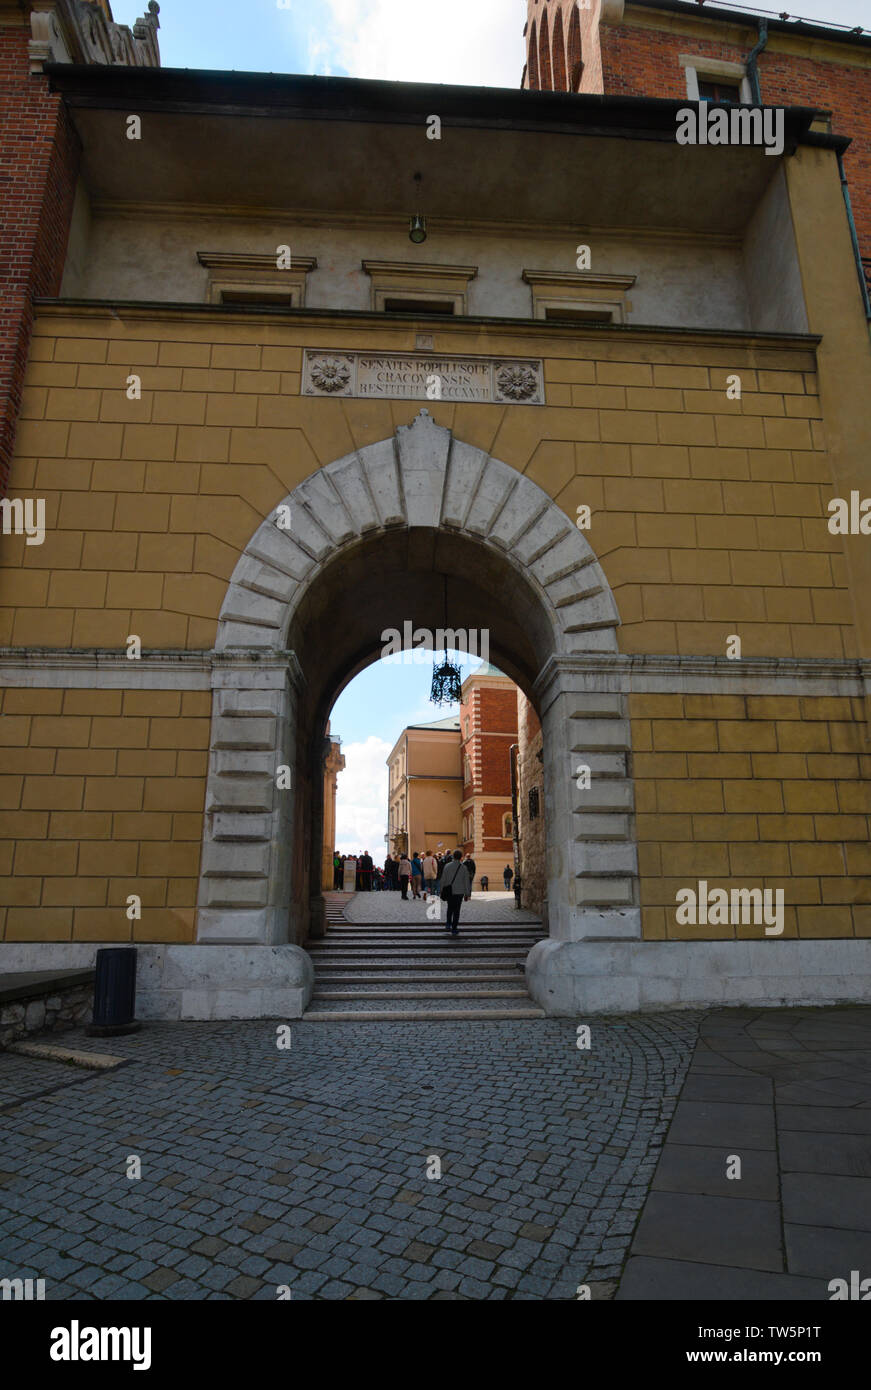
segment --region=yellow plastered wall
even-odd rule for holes
[[[63,690],[8,687],[0,692],[0,935],[8,941],[192,942],[203,824],[211,706],[210,692]],[[141,898],[141,920],[127,920],[127,897],[133,893]]]
[[[124,649],[128,634],[139,635],[144,648],[210,649],[229,577],[259,522],[316,468],[391,434],[419,414],[421,402],[311,399],[299,396],[302,349],[414,351],[414,325],[290,321],[267,317],[43,309],[38,314],[10,483],[11,496],[45,497],[48,530],[42,547],[10,535],[0,539],[0,646]],[[581,503],[593,509],[589,539],[614,589],[623,624],[617,635],[622,652],[725,655],[727,636],[741,635],[744,656],[846,657],[856,654],[840,539],[828,533],[826,507],[832,493],[813,352],[807,344],[760,345],[694,335],[550,332],[456,324],[434,328],[433,353],[543,358],[547,406],[425,403],[438,423],[531,477],[574,519]],[[0,835],[0,917],[7,940],[193,940],[210,715],[205,693],[9,690],[5,692],[0,728],[4,749]],[[666,933],[666,889],[654,889],[662,863],[661,816],[675,815],[668,846],[705,857],[711,816],[732,875],[749,872],[752,835],[775,846],[767,873],[817,883],[820,897],[792,904],[791,929],[805,934],[862,931],[868,910],[852,906],[867,823],[860,786],[850,775],[836,786],[837,805],[797,811],[799,773],[763,774],[784,787],[782,809],[733,809],[733,783],[747,780],[756,750],[721,746],[745,771],[705,771],[699,757],[720,755],[720,747],[644,745],[669,725],[636,710],[635,759],[667,754],[686,765],[669,786],[678,796],[712,796],[710,809],[658,810],[659,777],[637,761],[645,921],[648,936]],[[830,814],[833,835],[827,867],[807,872],[788,856],[815,838],[805,829]],[[846,716],[812,726],[842,741],[859,738]],[[761,755],[780,756],[780,720],[768,724]],[[143,896],[142,922],[125,918],[127,893]],[[726,399],[726,377],[741,375],[742,400]],[[141,401],[126,398],[129,375],[141,377]],[[784,714],[799,738],[805,725]]]
[[[11,495],[46,498],[48,536],[41,547],[10,535],[0,547],[0,646],[121,647],[132,632],[146,647],[211,648],[226,586],[240,553],[262,519],[298,484],[319,467],[412,421],[421,402],[311,399],[299,396],[302,345],[327,349],[414,350],[414,331],[395,325],[340,325],[143,313],[123,319],[94,311],[42,311],[38,318],[11,478]],[[805,346],[751,346],[695,337],[539,334],[458,325],[435,332],[434,352],[540,357],[545,361],[547,407],[425,403],[437,422],[530,476],[574,519],[582,503],[594,513],[588,539],[602,563],[621,612],[620,647],[625,652],[724,653],[727,636],[740,634],[745,655],[850,657],[856,653],[841,539],[828,533],[826,505],[833,495],[812,350]],[[127,400],[127,377],[141,376],[142,400]],[[741,377],[742,399],[727,400],[726,378]]]
[[[852,698],[635,694],[630,702],[643,930],[646,939],[724,939],[761,936],[760,926],[695,926],[676,923],[676,893],[705,879],[711,888],[765,888],[785,890],[785,938],[871,936],[871,847],[869,833],[871,759],[864,738],[862,701]]]

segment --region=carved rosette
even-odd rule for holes
[[[528,401],[537,396],[539,384],[537,371],[533,367],[523,364],[502,365],[497,371],[495,379],[498,397],[517,402]]]
[[[310,374],[311,385],[318,391],[330,394],[348,391],[351,378],[351,368],[346,359],[335,357],[323,357],[314,359],[311,363]]]

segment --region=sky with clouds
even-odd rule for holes
[[[340,695],[331,714],[331,735],[340,737],[347,767],[338,777],[336,846],[341,852],[352,853],[366,849],[382,859],[385,852],[387,793],[388,788],[386,759],[405,725],[432,722],[458,713],[459,705],[436,706],[428,701],[434,663],[432,653],[419,652],[411,655],[427,659],[408,663],[376,662],[358,675]],[[456,653],[449,653],[465,677],[481,664],[478,660]],[[442,661],[442,653],[437,653],[436,662]]]
[[[164,66],[348,75],[364,78],[519,87],[524,60],[522,33],[527,11],[526,0],[244,0],[160,0],[160,45]],[[775,15],[785,11],[825,23],[871,26],[870,0],[798,0],[794,8],[766,2],[759,7]],[[145,0],[111,0],[117,21],[131,25],[147,9]]]

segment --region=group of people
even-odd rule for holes
[[[447,902],[447,930],[457,937],[461,904],[470,899],[477,871],[476,863],[472,856],[457,849],[451,852],[441,853],[388,854],[381,869],[375,864],[367,850],[356,857],[355,891],[400,891],[403,900],[408,900],[410,888],[412,899],[444,898]],[[347,860],[353,861],[356,856],[342,856],[336,852],[333,860],[335,889],[340,890],[344,887],[345,864]],[[510,891],[513,871],[507,863],[502,874],[505,890]],[[482,890],[487,891],[489,880],[485,874],[480,880]]]
[[[468,894],[470,896],[477,870],[476,863],[470,854],[463,855],[462,851],[456,850],[442,854],[433,854],[430,850],[422,856],[418,850],[410,857],[406,854],[389,856],[385,863],[385,875],[389,875],[389,887],[400,889],[403,899],[407,899],[410,886],[413,898],[422,898],[425,902],[428,897],[440,896],[445,868],[459,860],[464,866],[468,880]]]
[[[355,891],[399,891],[406,900],[411,889],[412,898],[426,898],[440,892],[442,874],[445,867],[455,857],[450,853],[415,852],[410,858],[407,854],[389,854],[382,867],[376,866],[368,850],[356,856],[333,854],[334,888],[341,891],[344,885],[346,862],[356,860],[355,879]],[[464,863],[469,877],[470,892],[477,870],[475,861],[470,855],[455,851]],[[487,881],[485,876],[481,881],[482,888],[486,888]]]

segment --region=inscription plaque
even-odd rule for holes
[[[474,357],[438,357],[415,353],[374,354],[359,352],[322,352],[306,349],[304,353],[302,394],[315,396],[479,402],[483,403],[544,405],[542,360]]]

